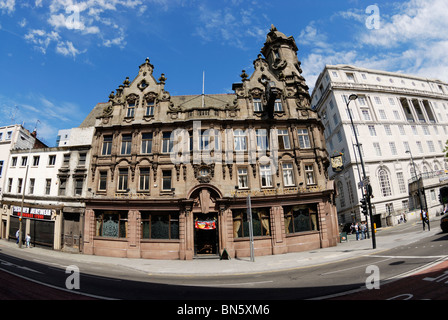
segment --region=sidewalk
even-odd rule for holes
[[[90,255],[66,253],[42,248],[18,248],[14,241],[0,240],[0,250],[4,247],[10,249],[17,250],[18,255],[26,252],[28,257],[42,261],[46,261],[51,264],[54,258],[68,265],[76,265],[77,263],[98,264],[103,266],[112,265],[130,269],[130,273],[137,270],[152,275],[161,275],[168,276],[201,274],[203,276],[272,272],[290,269],[296,269],[325,264],[343,260],[347,260],[365,255],[377,254],[393,248],[412,243],[441,232],[438,219],[431,222],[431,231],[422,231],[421,223],[408,223],[409,233],[391,234],[382,230],[376,233],[376,249],[372,250],[372,239],[368,239],[356,241],[355,235],[348,235],[348,242],[339,243],[336,247],[331,247],[303,252],[278,255],[255,257],[255,261],[251,262],[249,257],[228,260],[210,259],[178,260],[161,260],[116,258]]]

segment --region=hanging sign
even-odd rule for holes
[[[196,221],[195,223],[195,227],[196,229],[205,230],[212,230],[216,229],[216,223],[213,219],[213,221]]]
[[[344,168],[342,154],[337,155],[333,156],[329,159],[331,159],[331,165],[334,172],[339,172],[343,171]]]

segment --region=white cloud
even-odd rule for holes
[[[55,101],[40,94],[28,93],[14,98],[0,94],[0,126],[15,124],[23,124],[27,129],[32,130],[36,124],[37,120],[40,122],[37,129],[39,138],[43,138],[51,144],[53,144],[57,133],[58,128],[69,128],[78,126],[83,117],[80,107],[75,103],[64,101]]]
[[[117,23],[116,14],[123,15],[123,10],[134,10],[136,15],[141,15],[146,11],[148,6],[141,0],[87,0],[83,1],[69,0],[51,0],[48,6],[43,6],[41,0],[35,0],[35,9],[44,10],[43,15],[47,16],[47,27],[41,25],[38,29],[31,26],[24,38],[45,55],[48,51],[49,46],[53,46],[56,53],[69,57],[74,57],[86,52],[89,45],[93,43],[106,47],[116,46],[123,49],[126,45],[126,25]],[[14,0],[0,0],[0,12],[8,3],[8,8],[14,5]],[[153,2],[167,6],[170,0],[150,0]],[[25,26],[26,21],[23,21],[22,26]]]
[[[423,42],[444,40],[448,40],[448,33],[444,31],[448,30],[448,2],[444,0],[411,0],[402,6],[402,12],[392,16],[389,20],[382,19],[380,29],[364,33],[361,38],[362,43],[386,48],[395,47],[403,43],[408,44],[415,42]]]
[[[47,49],[51,42],[55,41],[59,41],[60,37],[58,33],[54,31],[52,31],[48,33],[44,30],[40,29],[35,29],[30,31],[23,37],[32,44],[34,44],[35,48],[42,52],[44,54],[46,53]]]
[[[5,12],[9,14],[11,14],[15,9],[15,0],[0,0],[0,10],[1,12]]]
[[[310,53],[302,59],[302,68],[308,85],[312,87],[326,64],[349,64],[361,67],[409,74],[448,81],[448,33],[444,31],[448,29],[448,1],[442,0],[410,0],[406,2],[394,4],[393,9],[380,11],[381,22],[380,29],[369,29],[364,25],[369,14],[361,10],[352,9],[348,11],[335,13],[331,19],[335,23],[337,18],[356,22],[352,30],[359,30],[351,34],[351,38],[338,39],[332,42],[326,34],[319,31],[318,22],[312,22],[301,31],[299,37],[299,43],[311,48]],[[388,15],[384,13],[394,10],[394,13]]]
[[[233,1],[231,6],[226,6],[225,8],[213,9],[203,4],[199,7],[199,17],[198,21],[200,24],[196,29],[196,35],[206,41],[215,41],[220,40],[228,44],[233,45],[242,49],[245,48],[247,42],[244,38],[249,37],[253,37],[260,40],[265,37],[267,25],[266,21],[261,22],[261,18],[266,19],[266,16],[259,17],[255,14],[253,8],[247,9],[240,9],[235,7],[241,3],[238,1]]]
[[[390,70],[394,71],[398,67],[404,72],[426,77],[430,77],[437,78],[441,80],[448,81],[448,57],[446,53],[448,49],[448,9],[448,2],[444,0],[410,0],[400,7],[401,11],[387,19],[382,19],[380,30],[370,30],[363,33],[360,39],[364,47],[372,46],[387,52],[388,49],[391,54],[396,55],[395,62],[396,66],[390,65]]]
[[[316,26],[314,21],[313,21],[303,29],[300,34],[298,38],[300,44],[305,45],[312,45],[317,48],[329,48],[330,44],[326,41],[328,41],[327,36],[323,33],[319,33]]]
[[[83,53],[74,47],[73,43],[69,41],[64,41],[66,42],[60,42],[58,43],[56,48],[56,52],[61,54],[65,56],[72,56],[75,58],[78,54]]]
[[[28,19],[24,18],[20,21],[19,22],[20,27],[24,28],[27,24],[27,20]]]

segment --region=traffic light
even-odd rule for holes
[[[367,215],[367,205],[366,200],[367,199],[363,198],[359,201],[361,202],[361,213],[364,213],[362,214]]]

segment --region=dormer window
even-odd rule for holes
[[[254,108],[254,112],[262,112],[263,110],[262,106],[262,102],[260,98],[254,98],[253,100]]]
[[[127,118],[133,118],[135,113],[135,108],[136,104],[135,100],[133,101],[129,101],[128,104],[126,115]]]
[[[273,52],[274,61],[275,60],[280,59],[280,55],[278,49],[274,49]]]
[[[155,103],[152,99],[152,101],[147,101],[146,105],[145,116],[154,116],[155,107]]]
[[[283,108],[281,99],[276,99],[274,105],[274,111],[277,112],[282,112],[284,111]]]

